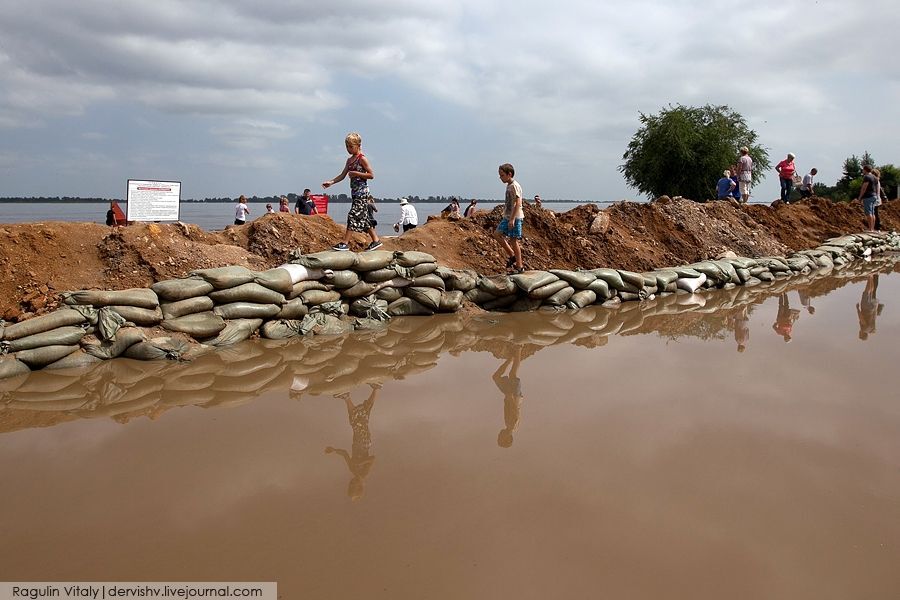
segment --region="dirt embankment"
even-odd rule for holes
[[[59,305],[58,292],[87,288],[118,289],[148,286],[158,280],[180,277],[195,269],[237,264],[260,270],[283,264],[293,248],[311,252],[327,249],[343,236],[343,226],[324,216],[300,217],[281,213],[264,216],[244,227],[209,233],[189,224],[138,225],[115,229],[96,224],[54,222],[0,225],[0,317],[13,321],[50,311]],[[603,211],[590,204],[562,213],[526,205],[524,260],[528,269],[609,267],[640,271],[702,260],[729,250],[744,256],[774,255],[815,246],[828,237],[865,229],[860,203],[833,203],[826,199],[814,198],[787,206],[740,206],[726,202],[701,204],[686,200],[648,203],[617,203]],[[471,268],[486,274],[500,272],[505,261],[491,235],[500,219],[500,207],[465,220],[433,219],[400,237],[385,239],[385,250],[422,250],[434,255],[441,264],[456,268]],[[900,201],[894,200],[881,207],[881,217],[884,229],[900,229]],[[362,251],[368,238],[357,234],[350,247]],[[609,218],[601,217],[591,233],[591,225],[601,212]]]

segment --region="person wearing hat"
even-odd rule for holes
[[[779,174],[779,178],[781,187],[781,201],[785,203],[789,203],[789,198],[793,188],[793,178],[796,170],[794,163],[795,155],[789,152],[784,160],[780,161],[776,166],[776,170]]]
[[[745,146],[740,148],[740,155],[738,163],[738,170],[739,190],[742,202],[749,202],[752,178],[752,173],[753,161],[749,154],[749,148]]]
[[[393,226],[396,232],[402,227],[403,231],[405,232],[416,227],[418,223],[418,219],[416,210],[409,202],[407,198],[401,198],[399,202],[401,207],[401,214],[400,221]]]

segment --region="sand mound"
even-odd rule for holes
[[[178,224],[151,224],[112,229],[98,224],[54,222],[0,225],[0,233],[5,241],[0,250],[0,317],[17,320],[57,308],[59,291],[89,288],[118,289],[148,286],[155,281],[183,276],[195,269],[235,264],[261,270],[282,264],[294,248],[309,252],[324,250],[343,237],[343,227],[326,216],[299,217],[281,213],[263,216],[245,227],[230,227],[221,232],[206,232],[195,226]],[[562,214],[526,205],[524,256],[527,267],[536,269],[608,266],[640,271],[716,257],[727,249],[744,256],[766,256],[812,247],[832,236],[864,230],[860,203],[833,203],[826,199],[814,198],[788,206],[740,206],[726,202],[699,204],[685,199],[645,204],[622,202],[608,208],[592,234],[591,226],[601,211],[594,205],[583,205]],[[456,268],[471,268],[483,273],[498,273],[505,261],[491,235],[500,219],[501,209],[478,213],[470,220],[433,219],[400,237],[384,238],[385,250],[423,250],[435,256],[440,263]],[[886,229],[900,229],[900,201],[890,201],[882,207],[882,221]],[[362,251],[369,238],[354,234],[350,248]]]

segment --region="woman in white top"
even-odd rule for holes
[[[235,216],[234,225],[245,225],[247,217],[250,213],[250,209],[247,205],[247,200],[245,196],[241,195],[238,203],[235,208]]]

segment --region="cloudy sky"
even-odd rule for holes
[[[495,172],[497,164],[512,161],[527,195],[597,201],[641,198],[616,171],[641,112],[652,113],[669,104],[727,104],[745,116],[775,162],[793,150],[799,169],[819,168],[819,181],[834,184],[845,156],[870,151],[878,163],[900,163],[900,71],[894,41],[900,30],[900,2],[873,0],[862,5],[844,1],[742,3],[690,0],[612,2],[460,0],[439,3],[408,0],[215,0],[0,0],[0,196],[71,195],[122,197],[128,178],[182,180],[184,197],[266,195],[315,188],[339,172],[346,156],[342,141],[347,131],[358,130],[377,177],[371,186],[376,196],[447,195],[499,197],[503,190]],[[778,196],[774,172],[757,190],[759,199]]]

